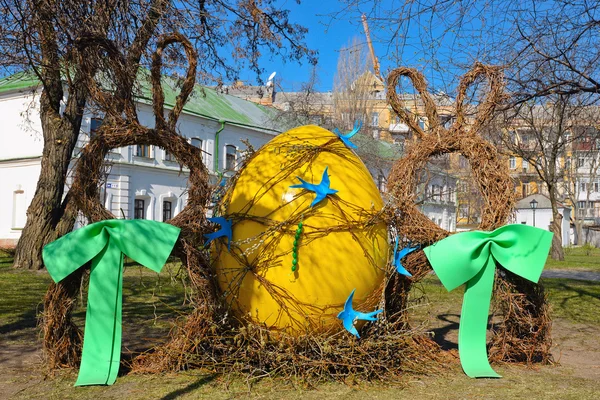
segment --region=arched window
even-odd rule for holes
[[[96,137],[95,136],[96,134],[102,124],[103,120],[102,118],[94,117],[95,118],[91,118],[90,125],[90,138]]]
[[[172,202],[168,200],[164,200],[163,203],[163,222],[166,222],[172,218]]]
[[[145,203],[145,199],[141,199],[137,198],[134,201],[134,219],[145,219],[146,217],[145,213],[146,211]]]
[[[227,145],[226,148],[226,157],[225,162],[226,160],[225,170],[235,170],[236,166],[236,158],[237,148],[233,145]]]
[[[150,145],[137,145],[135,154],[137,157],[141,157],[150,158],[151,156],[150,149]]]
[[[203,142],[200,138],[196,137],[192,137],[190,142],[192,146],[196,147],[200,149],[202,149],[202,146]]]
[[[13,192],[13,208],[12,229],[21,229],[24,227],[26,220],[26,208],[25,195],[23,190],[18,189]]]

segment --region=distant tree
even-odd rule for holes
[[[40,81],[40,112],[44,141],[41,171],[35,195],[27,212],[27,221],[16,250],[14,266],[18,268],[38,269],[42,267],[41,252],[44,245],[71,230],[77,210],[69,206],[70,196],[64,193],[66,175],[81,126],[84,109],[94,100],[94,106],[105,112],[108,120],[121,118],[136,93],[136,81],[140,67],[151,64],[149,57],[162,34],[183,34],[201,55],[198,59],[198,79],[205,83],[237,78],[239,69],[246,66],[258,74],[262,72],[258,62],[263,49],[289,60],[299,60],[306,57],[313,63],[315,54],[302,43],[307,29],[289,22],[287,10],[281,9],[273,0],[253,1],[204,0],[200,1],[140,0],[127,1],[107,0],[0,0],[0,66],[7,74],[26,73]],[[178,46],[164,51],[165,68],[176,74],[185,60]],[[108,99],[93,95],[107,90],[112,92]]]
[[[332,110],[331,97],[330,93],[324,92],[320,92],[318,89],[319,80],[317,68],[313,67],[309,79],[305,82],[301,83],[298,91],[284,91],[279,83],[274,84],[279,89],[276,93],[275,111],[271,119],[270,123],[273,128],[285,131],[301,125],[315,124],[330,130],[334,128],[332,121]]]
[[[367,123],[367,119],[373,108],[373,95],[375,91],[373,84],[376,77],[371,71],[372,63],[368,55],[366,45],[355,36],[349,43],[341,48],[339,52],[337,67],[333,84],[333,123],[341,130],[351,130],[355,121],[361,121]]]
[[[600,191],[599,185],[600,149],[600,127],[597,122],[600,118],[600,111],[598,107],[591,106],[584,109],[572,128],[573,134],[567,136],[569,153],[565,159],[564,168],[565,175],[564,196],[572,206],[572,217],[575,227],[575,244],[582,244],[583,233],[582,229],[585,222],[593,218],[592,224],[598,225],[599,214],[596,207],[590,208],[592,193]]]
[[[564,199],[570,193],[576,196],[577,188],[570,189],[571,183],[567,179],[573,179],[572,172],[567,162],[572,143],[579,143],[589,131],[580,129],[585,113],[589,111],[589,106],[582,105],[578,100],[578,96],[564,94],[548,96],[548,102],[542,104],[538,103],[521,103],[513,109],[505,110],[497,125],[493,129],[492,136],[496,137],[501,149],[509,156],[516,156],[528,163],[536,172],[550,200],[552,209],[552,222],[550,229],[554,234],[551,257],[558,260],[565,260],[562,248],[562,216],[558,210],[560,201]]]

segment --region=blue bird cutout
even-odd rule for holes
[[[290,188],[302,188],[316,193],[316,197],[310,205],[311,208],[322,200],[328,195],[337,193],[338,191],[330,188],[330,180],[328,174],[328,167],[326,167],[323,173],[321,182],[317,185],[309,183],[305,181],[302,178],[296,177],[303,183],[295,185],[291,185]]]
[[[394,259],[393,264],[396,268],[397,272],[403,275],[408,276],[413,276],[405,269],[400,260],[412,252],[413,252],[419,249],[419,246],[413,247],[408,246],[404,248],[398,252],[398,246],[399,240],[397,237],[394,250]]]
[[[342,141],[347,147],[354,149],[358,148],[355,144],[350,141],[351,138],[358,133],[362,126],[362,121],[358,120],[356,121],[355,121],[353,130],[347,134],[346,135],[342,135],[340,131],[336,128],[334,128],[333,133],[335,133]]]
[[[211,222],[221,225],[221,227],[218,231],[203,235],[208,239],[205,244],[206,247],[211,241],[217,238],[222,237],[227,237],[228,241],[227,245],[230,252],[230,245],[232,238],[232,221],[228,220],[223,217],[215,217],[211,218],[206,218]]]
[[[342,320],[344,328],[349,332],[354,335],[358,338],[360,338],[359,334],[354,324],[358,320],[376,321],[378,319],[374,316],[384,311],[382,309],[367,313],[358,312],[353,309],[352,304],[355,290],[354,288],[346,301],[344,306],[344,310],[338,314],[337,318]]]

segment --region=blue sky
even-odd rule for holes
[[[398,11],[404,2],[395,0],[304,0],[298,5],[295,0],[281,0],[278,5],[290,11],[290,21],[309,28],[305,39],[308,47],[319,52],[317,71],[319,81],[317,89],[323,91],[332,90],[340,48],[349,44],[354,36],[366,44],[366,40],[360,16],[363,11],[367,14],[375,51],[380,63],[383,76],[397,65],[400,58],[403,66],[415,67],[423,72],[430,85],[430,90],[442,90],[450,94],[455,88],[457,78],[468,70],[474,61],[488,61],[494,56],[486,51],[486,45],[498,27],[496,23],[503,20],[504,13],[496,9],[495,3],[472,1],[467,9],[463,9],[453,2],[448,3],[447,9],[419,14],[423,8],[427,10],[428,2],[417,2],[401,12],[404,16],[410,15],[399,30]],[[279,85],[285,90],[299,90],[302,83],[309,80],[312,67],[307,61],[302,64],[287,62],[265,55],[260,62],[265,71],[261,79],[266,80],[272,72],[276,72]],[[240,78],[250,84],[256,84],[255,74],[243,71]],[[336,19],[330,16],[336,13],[341,13]]]
[[[324,91],[332,89],[337,63],[340,48],[347,44],[355,35],[366,42],[360,17],[353,21],[347,20],[332,19],[327,15],[341,10],[342,5],[336,0],[305,0],[299,5],[293,0],[281,1],[282,7],[290,10],[290,21],[307,27],[309,31],[306,36],[306,43],[308,47],[319,52],[319,61],[317,67],[319,82],[318,89]],[[265,70],[263,81],[273,72],[277,73],[276,78],[285,90],[299,90],[302,83],[308,81],[313,67],[305,60],[302,65],[294,62],[283,63],[280,59],[264,56],[261,61],[262,66]],[[241,74],[242,79],[251,84],[255,84],[255,77],[251,71]]]

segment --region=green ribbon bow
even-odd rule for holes
[[[458,345],[461,364],[464,371],[469,377],[500,377],[491,367],[488,360],[486,346],[486,334],[490,304],[494,280],[496,262],[511,272],[535,283],[539,280],[548,255],[553,236],[551,232],[525,225],[506,225],[492,232],[475,231],[459,233],[448,237],[424,249],[426,255],[433,269],[446,289],[450,291],[466,282],[466,286],[460,320]]]
[[[90,385],[113,385],[119,371],[122,329],[123,254],[156,272],[160,272],[171,252],[178,237],[180,229],[172,225],[148,220],[105,220],[76,230],[45,246],[43,250],[43,260],[52,279],[57,283],[91,260],[91,267],[81,366],[75,386]]]

